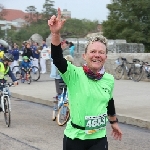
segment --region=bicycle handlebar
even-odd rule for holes
[[[10,87],[14,85],[14,83],[10,83],[12,82],[8,83],[0,83],[0,86],[9,86]]]
[[[140,61],[144,64],[148,64],[148,62]]]
[[[133,58],[132,63],[128,62],[126,58],[121,57],[122,61],[126,61],[128,64],[132,64],[136,62],[140,62],[140,60],[138,59],[134,59]],[[118,57],[118,59],[119,59],[119,58]]]
[[[33,70],[31,69],[33,68],[29,68],[27,69],[22,68],[20,69],[25,71],[25,72]]]

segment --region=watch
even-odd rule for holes
[[[109,121],[111,125],[112,124],[113,124],[119,121],[118,120],[117,117],[115,121]]]

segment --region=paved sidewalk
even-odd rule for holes
[[[114,97],[116,109],[118,115],[119,121],[125,123],[147,128],[150,129],[150,82],[135,82],[128,80],[116,80],[115,82]],[[12,96],[20,98],[24,100],[32,101],[32,102],[53,106],[53,97],[56,95],[55,86],[54,80],[49,78],[49,74],[42,74],[40,80],[36,82],[32,82],[29,86],[27,83],[19,83],[19,86],[15,87],[12,87],[10,90],[12,94]]]

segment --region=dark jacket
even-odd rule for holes
[[[14,55],[14,60],[16,60],[16,62],[19,58],[19,50],[17,49],[13,49],[12,52],[13,57]]]
[[[33,54],[31,49],[29,48],[25,48],[23,52],[22,56],[26,56],[30,59],[31,56],[33,59]]]

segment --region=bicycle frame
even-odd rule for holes
[[[142,67],[143,70],[146,75],[150,74],[150,64],[147,63],[149,62],[143,62],[142,60],[142,65],[139,67]],[[150,77],[146,77],[149,79],[150,79]]]
[[[5,82],[2,93],[0,94],[2,94],[1,97],[1,106],[4,113],[5,113],[4,104],[4,98],[7,97],[8,98],[9,108],[10,112],[11,110],[11,104],[8,90],[7,88],[10,88],[8,87],[12,85],[8,83],[6,84]]]
[[[58,98],[58,109],[63,105],[68,102],[68,98],[67,89],[65,93],[65,89],[64,87],[62,93],[59,98],[59,95]]]
[[[26,69],[22,69],[25,73],[25,79],[27,82],[30,76],[31,69],[27,69],[26,71]]]
[[[128,73],[129,72],[129,68],[128,68],[127,64],[129,64],[126,59],[121,57],[121,60],[122,62],[119,61],[119,58],[115,61],[117,65],[121,65],[126,71]]]

